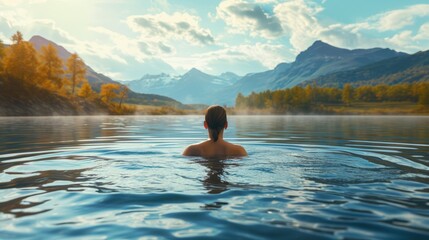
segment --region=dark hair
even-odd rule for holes
[[[210,106],[207,110],[205,116],[205,120],[207,123],[209,129],[210,137],[215,143],[218,139],[219,133],[223,130],[227,121],[226,111],[223,107],[216,105],[212,106]]]

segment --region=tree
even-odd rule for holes
[[[113,99],[118,97],[118,93],[115,91],[118,91],[120,89],[120,85],[118,84],[111,83],[107,84],[103,84],[101,87],[100,96],[102,101],[106,103],[106,104],[110,104]]]
[[[82,86],[79,91],[78,94],[81,97],[87,99],[91,98],[94,94],[94,91],[92,89],[90,84],[86,81]]]
[[[346,84],[343,89],[342,94],[342,99],[343,103],[347,105],[348,106],[350,105],[352,96],[352,89],[350,84]]]
[[[363,85],[365,86],[361,86],[356,89],[355,97],[357,101],[368,102],[372,102],[376,100],[376,96],[374,92],[373,93],[373,88],[370,86],[369,86]]]
[[[86,72],[86,67],[82,59],[75,53],[74,53],[68,58],[67,63],[67,69],[66,73],[69,74],[69,83],[72,87],[72,92],[71,90],[72,95],[75,95],[75,89],[78,85],[80,83],[84,81]]]
[[[6,54],[3,59],[4,71],[8,77],[11,77],[20,80],[24,82],[28,82],[37,80],[37,74],[38,62],[36,52],[32,44],[23,40],[22,34],[19,31],[11,37],[13,44],[7,49]]]
[[[375,94],[377,99],[377,101],[383,101],[387,100],[386,92],[389,87],[388,85],[384,84],[380,84],[373,87],[374,89]]]
[[[62,60],[58,56],[56,48],[51,44],[48,45],[42,47],[41,50],[40,60],[41,64],[39,68],[40,76],[42,80],[45,85],[54,85],[59,90],[62,86],[61,75],[64,73],[63,68],[63,64]]]
[[[19,43],[23,42],[23,36],[21,32],[19,31],[17,31],[11,38],[11,40],[15,43]]]
[[[236,98],[235,104],[236,108],[242,108],[247,107],[245,102],[246,100],[246,98],[242,95],[244,94],[238,93],[237,97]]]
[[[418,103],[421,105],[425,106],[429,106],[429,83],[427,82],[423,82],[425,83],[419,83],[418,86]]]
[[[127,86],[123,85],[120,87],[120,91],[118,95],[118,96],[120,99],[119,107],[120,109],[123,101],[123,100],[127,98],[128,96],[129,88]]]
[[[3,64],[4,50],[4,46],[2,41],[0,38],[0,73],[4,72],[3,71]]]

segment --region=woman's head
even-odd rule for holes
[[[227,120],[226,111],[223,107],[216,105],[212,106],[210,106],[207,110],[205,116],[205,124],[206,128],[208,128],[210,137],[215,143],[218,139],[219,135],[225,127],[226,129],[227,127]]]

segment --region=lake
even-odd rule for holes
[[[214,160],[181,156],[183,149],[189,144],[204,140],[207,134],[203,126],[203,116],[107,116],[103,117],[58,117],[0,118],[0,239],[163,239],[178,238],[233,239],[429,239],[429,117],[375,116],[230,116],[225,138],[231,142],[243,144],[250,156],[240,159]]]

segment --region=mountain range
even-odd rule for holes
[[[372,64],[377,64],[381,67],[384,61],[397,58],[401,59],[411,56],[405,53],[383,48],[359,49],[350,50],[336,47],[321,41],[316,41],[307,49],[299,54],[296,58],[294,62],[288,63],[284,62],[277,65],[274,69],[263,72],[248,74],[241,78],[233,73],[223,74],[216,76],[206,74],[196,69],[192,69],[182,76],[170,76],[166,74],[156,75],[146,75],[140,79],[125,83],[133,90],[139,92],[162,94],[186,103],[222,104],[233,105],[237,94],[240,93],[247,95],[253,92],[257,92],[287,88],[312,82],[319,77],[346,71],[353,71]],[[342,79],[336,79],[332,82],[340,81]],[[372,71],[379,71],[375,67]]]
[[[377,48],[367,49],[361,49],[351,50],[335,47],[321,41],[316,41],[306,50],[302,52],[297,56],[295,61],[291,63],[282,63],[278,65],[272,70],[260,73],[248,75],[241,79],[235,85],[232,90],[235,94],[239,92],[246,95],[253,91],[256,92],[267,90],[273,90],[292,87],[314,78],[331,73],[346,70],[355,69],[368,64],[399,56],[405,56],[408,54],[388,49]]]
[[[132,81],[124,82],[129,88],[137,92],[141,92],[166,95],[186,104],[192,104],[199,103],[210,104],[214,103],[213,94],[219,92],[225,88],[230,87],[242,77],[230,72],[223,73],[218,76],[211,75],[203,72],[195,68],[193,68],[183,75],[175,76],[163,73],[158,75],[145,75],[140,79]]]
[[[255,92],[293,87],[299,85],[314,84],[341,87],[346,83],[354,85],[387,83],[388,84],[428,80],[429,72],[429,51],[416,53],[411,55],[386,48],[356,49],[350,50],[333,46],[321,41],[316,41],[309,48],[297,55],[295,61],[289,63],[285,62],[278,64],[274,69],[257,73],[250,73],[244,76],[239,76],[231,72],[226,72],[217,76],[208,74],[194,68],[182,75],[174,75],[165,73],[157,74],[147,74],[139,79],[131,81],[119,81],[131,89],[128,102],[132,103],[152,105],[169,105],[186,108],[185,104],[210,104],[233,105],[238,92],[246,95]],[[91,67],[87,66],[87,78],[92,87],[98,92],[102,83],[119,83],[104,75],[96,72]],[[61,58],[66,59],[72,54],[64,48],[40,36],[34,36],[30,40],[37,50],[50,43],[56,47]]]
[[[321,76],[311,80],[310,83],[321,86],[336,87],[343,87],[343,85],[348,83],[353,86],[366,85],[375,85],[380,83],[390,85],[404,83],[411,83],[421,81],[429,81],[429,51],[424,51],[409,55],[396,57],[363,66],[359,68],[345,71],[341,71]]]

